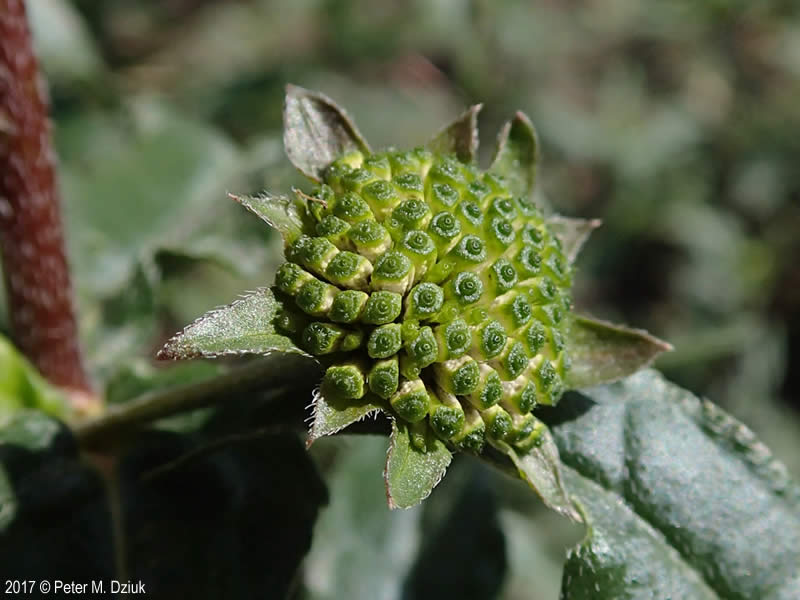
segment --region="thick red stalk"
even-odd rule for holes
[[[86,402],[91,398],[91,387],[81,357],[62,227],[48,112],[48,96],[34,53],[23,0],[0,0],[0,248],[12,331],[16,344],[48,380],[72,392],[73,400]]]

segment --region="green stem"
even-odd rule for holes
[[[159,419],[217,403],[221,399],[256,390],[269,390],[300,381],[307,382],[310,378],[318,380],[320,376],[317,364],[309,359],[290,354],[276,354],[266,358],[253,360],[226,373],[205,381],[149,392],[129,402],[112,408],[99,418],[77,425],[75,434],[82,449],[94,451],[111,448],[119,444],[131,433],[143,425]]]

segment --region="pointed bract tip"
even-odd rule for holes
[[[514,114],[514,119],[521,121],[527,125],[532,126],[532,122],[528,115],[521,110],[517,110]]]
[[[174,360],[176,357],[167,346],[163,346],[157,353],[155,359],[161,361]]]

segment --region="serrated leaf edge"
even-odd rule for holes
[[[275,350],[262,353],[256,353],[240,350],[223,350],[216,352],[199,352],[179,356],[171,352],[169,346],[177,342],[184,337],[188,329],[205,319],[211,317],[244,301],[250,296],[267,291],[272,292],[270,287],[261,287],[240,293],[238,299],[227,305],[221,305],[204,313],[188,324],[179,332],[170,337],[156,354],[156,360],[182,360],[196,358],[210,358],[228,356],[268,356],[275,353],[298,354],[315,360],[317,359],[296,346],[286,350]]]
[[[560,455],[548,427],[543,434],[550,436],[550,442],[556,451],[556,455],[557,461],[554,466],[554,476],[566,499],[569,504],[569,508],[564,508],[555,506],[550,503],[533,484],[528,478],[525,472],[514,458],[520,459],[521,458],[509,444],[500,440],[495,440],[489,439],[489,443],[511,462],[519,474],[519,478],[527,484],[540,499],[545,506],[551,510],[577,523],[586,523],[582,521],[583,513],[579,510],[575,508],[574,498],[566,487],[561,469],[566,466],[561,462]]]
[[[635,374],[649,367],[658,357],[661,353],[673,351],[674,347],[669,343],[655,336],[643,329],[630,327],[626,325],[617,324],[603,319],[599,319],[586,314],[575,313],[571,317],[574,323],[580,321],[587,321],[599,325],[606,326],[613,329],[620,329],[625,330],[625,333],[639,335],[658,349],[647,360],[643,361],[635,371],[626,374],[622,374],[608,379],[599,380],[579,385],[571,384],[569,380],[569,375],[570,371],[567,372],[565,383],[568,389],[582,389],[615,382]],[[568,333],[567,340],[570,337]]]
[[[315,441],[323,437],[328,437],[336,434],[356,423],[363,421],[370,417],[377,419],[378,414],[382,412],[388,416],[387,412],[380,408],[373,409],[365,413],[358,418],[327,433],[320,435],[314,436],[313,431],[317,416],[317,404],[320,399],[324,399],[321,389],[321,384],[313,389],[311,402],[305,409],[311,409],[311,413],[304,421],[308,424],[308,432],[306,440],[306,448],[310,448]]]
[[[290,97],[297,97],[304,95],[314,98],[331,108],[338,115],[345,127],[351,139],[359,150],[366,154],[371,154],[371,149],[365,138],[361,133],[352,118],[345,109],[328,96],[320,92],[311,90],[294,84],[287,84],[285,88],[285,95],[283,111],[283,117],[284,129],[283,138],[286,155],[296,168],[307,177],[317,182],[321,181],[319,174],[307,172],[296,164],[286,142],[286,117]]]
[[[426,143],[426,147],[434,151],[445,153],[454,153],[461,162],[468,164],[476,160],[479,143],[479,134],[477,124],[477,117],[484,104],[476,104],[471,106],[452,121],[443,127]],[[467,143],[465,148],[463,137],[466,132]]]
[[[574,263],[582,248],[588,240],[592,232],[603,224],[601,219],[587,219],[567,217],[557,214],[553,214],[546,218],[546,223],[553,233],[559,240],[563,246],[568,246],[566,254],[568,260],[570,264]],[[559,234],[558,229],[559,224],[574,228],[573,231],[579,231],[581,227],[585,228],[578,235],[574,237],[573,241],[567,245],[564,238]]]
[[[510,136],[511,130],[515,123],[521,123],[523,127],[530,131],[533,142],[532,175],[532,180],[527,187],[525,195],[532,196],[534,191],[538,167],[541,157],[540,143],[536,129],[529,117],[524,112],[517,110],[512,118],[505,122],[499,131],[497,137],[495,147],[490,166],[487,172],[496,172],[498,161],[506,147]]]
[[[402,507],[395,504],[390,492],[389,473],[389,465],[395,444],[396,435],[399,430],[396,424],[396,418],[388,412],[383,411],[390,420],[392,425],[392,431],[389,438],[389,443],[386,454],[386,458],[383,475],[388,506],[390,510],[394,510],[399,509],[408,510],[418,505],[430,496],[430,495],[443,479],[452,461],[453,452],[450,452],[450,460],[428,491],[416,504],[406,507]]]
[[[297,215],[299,220],[297,230],[298,236],[291,235],[289,231],[275,223],[266,215],[256,210],[250,202],[251,197],[261,200],[269,199],[285,205],[287,212],[292,206],[292,200],[287,196],[282,194],[274,195],[266,191],[262,191],[256,196],[239,195],[228,192],[227,197],[233,200],[260,219],[280,234],[284,241],[287,245],[302,233],[303,230],[301,216]]]

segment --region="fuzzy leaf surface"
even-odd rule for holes
[[[614,381],[630,375],[647,366],[660,354],[672,349],[671,345],[642,330],[634,329],[587,317],[575,315],[567,331],[567,346],[572,363],[565,379],[566,384],[571,390]]]
[[[287,85],[284,112],[284,144],[287,155],[294,166],[307,176],[315,180],[320,180],[326,168],[341,155],[356,150],[369,155],[369,146],[347,113],[332,100],[325,95],[292,85]]]
[[[586,539],[570,553],[564,570],[562,596],[566,600],[664,597],[787,600],[798,597],[800,554],[800,487],[790,480],[786,470],[750,430],[715,406],[664,380],[657,372],[648,370],[613,384],[570,394],[543,419],[549,422],[565,468],[566,482],[583,507],[590,527]]]
[[[574,218],[557,215],[553,215],[547,218],[547,225],[560,241],[562,246],[563,251],[570,263],[574,262],[583,246],[594,229],[598,228],[603,223],[598,219],[588,219]]]
[[[452,455],[443,442],[429,432],[426,436],[427,447],[424,452],[412,445],[410,429],[406,423],[393,419],[391,438],[384,475],[388,503],[390,508],[410,508],[428,497],[435,486],[439,483],[451,461]]]
[[[287,246],[297,239],[303,232],[303,221],[301,211],[297,201],[282,195],[275,195],[265,192],[257,196],[240,196],[229,194],[230,197],[279,232]]]
[[[535,185],[537,164],[539,157],[539,147],[537,135],[534,126],[525,114],[518,111],[512,119],[504,124],[499,134],[493,160],[489,171],[503,177],[507,185],[514,195],[526,197],[531,196]]]
[[[383,408],[380,404],[360,401],[356,404],[352,404],[330,401],[325,398],[319,390],[315,395],[313,406],[313,421],[306,444],[309,446],[316,440],[321,437],[334,434],[354,423],[375,414]]]
[[[464,112],[451,123],[446,126],[428,142],[427,147],[432,151],[443,154],[455,154],[462,163],[470,163],[475,161],[479,142],[477,123],[477,117],[482,107],[481,103],[473,106]]]
[[[225,307],[211,311],[197,320],[167,342],[157,356],[161,359],[183,359],[199,357],[211,357],[235,354],[267,354],[273,352],[305,353],[292,342],[288,337],[275,333],[273,321],[281,305],[269,288],[262,288]]]
[[[549,431],[545,430],[542,434],[541,443],[527,453],[522,455],[518,454],[514,448],[500,440],[492,442],[494,446],[510,459],[517,470],[519,478],[526,482],[548,507],[565,516],[580,523],[582,518],[570,499],[569,493],[563,482],[558,450]]]

